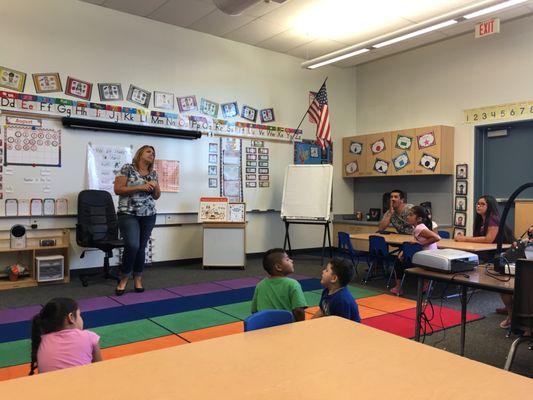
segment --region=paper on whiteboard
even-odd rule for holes
[[[94,145],[90,144],[87,147],[87,171],[88,175],[89,189],[100,190],[104,190],[114,194],[113,189],[116,171],[117,173],[125,163],[132,163],[131,147]]]
[[[18,215],[21,216],[29,216],[30,214],[30,200],[28,199],[18,199]]]

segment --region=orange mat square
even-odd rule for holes
[[[244,323],[241,321],[233,323],[210,327],[202,329],[184,332],[180,333],[179,336],[185,339],[190,342],[196,342],[200,341],[229,335],[244,332]]]
[[[377,316],[383,315],[387,313],[386,311],[379,310],[359,305],[359,310],[360,316],[362,320],[364,319],[371,318]]]
[[[364,298],[358,300],[359,305],[387,312],[392,313],[404,310],[411,308],[416,307],[416,301],[396,296],[385,294]]]
[[[30,368],[30,363],[25,363],[27,364],[23,364],[9,367],[1,368],[0,369],[0,381],[1,381],[22,377],[27,376],[29,372]]]
[[[184,344],[188,342],[175,335],[170,335],[157,338],[122,345],[110,347],[102,350],[102,358],[105,360],[141,353],[149,351],[161,349]]]

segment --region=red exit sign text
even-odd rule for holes
[[[475,38],[483,37],[494,34],[500,32],[500,22],[499,18],[492,18],[494,19],[487,20],[479,23],[475,25]]]

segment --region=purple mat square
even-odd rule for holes
[[[169,288],[165,289],[181,296],[189,296],[217,292],[223,291],[227,291],[228,287],[217,284],[210,282],[205,283],[201,283],[186,285]]]
[[[42,306],[40,305],[33,305],[31,306],[23,307],[11,309],[0,310],[0,324],[4,324],[17,322],[30,320],[41,310]]]
[[[225,286],[232,289],[238,289],[247,287],[256,286],[260,279],[255,277],[246,277],[248,278],[230,279],[232,280],[215,281],[214,283]]]
[[[130,291],[121,296],[110,296],[110,298],[124,305],[138,304],[139,303],[156,301],[169,299],[179,297],[181,297],[177,294],[164,289],[149,290],[142,293],[137,293],[132,290],[130,285]]]
[[[106,296],[101,296],[103,297],[98,297],[78,300],[77,302],[80,308],[80,312],[85,312],[98,310],[122,306],[123,305]]]

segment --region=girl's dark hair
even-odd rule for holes
[[[427,208],[420,206],[413,206],[410,210],[410,212],[414,214],[417,217],[422,219],[422,223],[430,230],[432,230],[432,222]]]
[[[493,218],[498,225],[500,222],[500,214],[497,207],[497,201],[493,196],[489,195],[483,195],[478,199],[484,199],[487,205],[487,210],[485,216],[485,224],[483,224],[483,217],[476,212],[474,220],[474,228],[473,232],[475,237],[480,236],[486,236],[490,221]],[[504,243],[511,243],[514,239],[513,234],[509,227],[506,225],[503,233]]]
[[[54,332],[61,330],[64,326],[65,320],[70,313],[74,313],[79,309],[78,305],[73,299],[67,298],[55,298],[50,300],[32,320],[31,333],[31,367],[29,375],[33,375],[37,366],[37,354],[41,341],[41,335]]]

